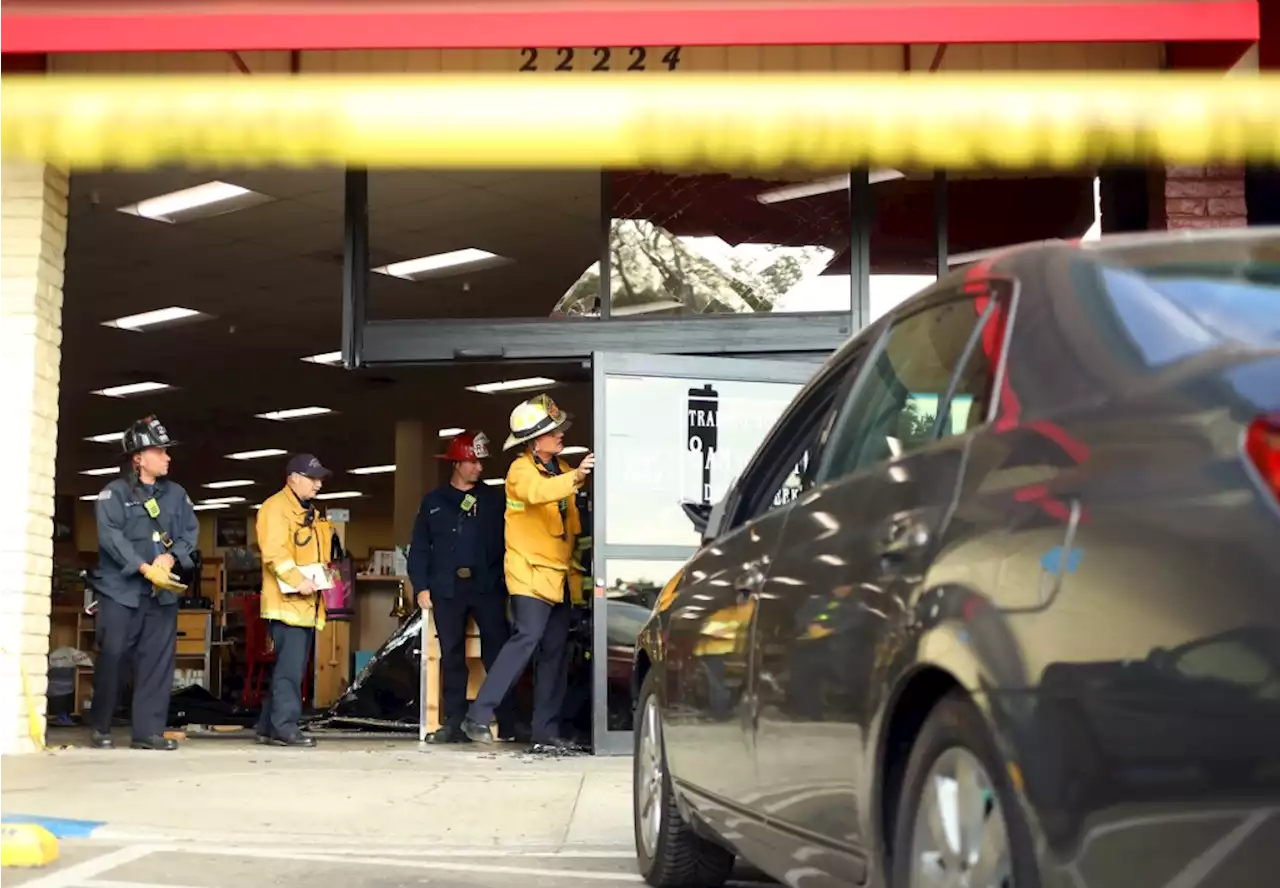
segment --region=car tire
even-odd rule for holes
[[[735,856],[730,851],[701,837],[686,823],[679,810],[666,761],[656,687],[658,671],[651,669],[643,682],[636,711],[633,769],[633,820],[638,867],[644,880],[654,888],[717,888],[725,883],[733,870]]]
[[[892,824],[893,854],[889,863],[891,888],[915,888],[923,882],[913,880],[921,868],[966,869],[973,884],[998,888],[1040,888],[1031,831],[1008,773],[980,711],[965,694],[955,691],[938,702],[925,721],[911,749]],[[938,829],[929,830],[929,810],[940,811],[951,793],[943,787],[956,788],[956,802],[952,823],[959,823],[960,791],[966,791],[966,797],[982,801],[970,814],[980,820],[977,842],[955,841],[962,830],[947,830],[943,818],[937,819]],[[982,839],[1003,829],[1005,854],[984,854]],[[994,879],[980,878],[979,870],[997,874]]]

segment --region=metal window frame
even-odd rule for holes
[[[811,378],[825,355],[814,353],[801,360],[771,361],[685,356],[667,356],[615,352],[592,354],[593,438],[598,461],[593,509],[593,539],[592,568],[596,578],[591,597],[593,638],[592,695],[592,724],[594,753],[598,755],[632,754],[631,732],[611,731],[608,724],[608,674],[607,599],[604,595],[608,561],[628,560],[685,562],[698,550],[696,545],[683,546],[609,543],[607,534],[608,498],[603,495],[604,479],[611,463],[607,442],[609,407],[605,394],[607,379],[611,377],[636,377],[744,382],[773,382],[797,385],[797,392]]]

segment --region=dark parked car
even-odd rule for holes
[[[1017,248],[955,271],[860,333],[825,364],[779,420],[724,502],[704,516],[704,544],[661,598],[638,640],[635,669],[635,831],[640,870],[653,886],[716,886],[741,858],[788,885],[914,888],[1260,888],[1279,884],[1280,860],[1280,229],[1258,229],[1198,236],[1151,235]],[[800,465],[801,493],[775,496]]]

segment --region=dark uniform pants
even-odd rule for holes
[[[163,734],[167,724],[174,671],[177,631],[178,604],[161,605],[151,596],[142,596],[138,608],[129,608],[104,595],[99,595],[95,631],[99,652],[94,666],[93,695],[90,720],[93,728],[104,733],[109,731],[125,677],[133,670],[133,694],[131,712],[133,738],[144,739]]]
[[[458,578],[454,596],[432,599],[433,616],[441,650],[441,659],[444,724],[456,726],[460,725],[468,709],[467,691],[469,672],[466,659],[466,632],[468,619],[474,619],[480,636],[482,661],[487,672],[491,672],[510,634],[506,611],[507,596],[497,594],[481,594],[471,579]],[[501,733],[506,734],[515,728],[515,696],[509,692],[495,709]]]
[[[309,627],[293,626],[280,621],[272,620],[267,623],[274,649],[275,659],[270,683],[263,701],[257,728],[258,735],[286,739],[297,736],[300,731],[299,720],[302,714],[302,684],[312,650],[314,630]]]
[[[489,672],[469,713],[471,720],[483,725],[491,724],[496,709],[508,694],[537,650],[532,737],[535,743],[559,738],[559,722],[568,683],[567,664],[568,640],[571,623],[571,607],[566,601],[554,606],[536,598],[525,596],[510,596],[514,633],[504,646]]]

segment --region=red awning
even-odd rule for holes
[[[363,2],[266,0],[250,3],[227,0],[111,0],[107,2],[6,0],[1,18],[4,53],[545,47],[1021,43],[1105,42],[1257,41],[1259,32],[1258,0],[1046,0],[1020,3],[1013,0],[805,0],[648,0],[418,0],[414,2]]]

